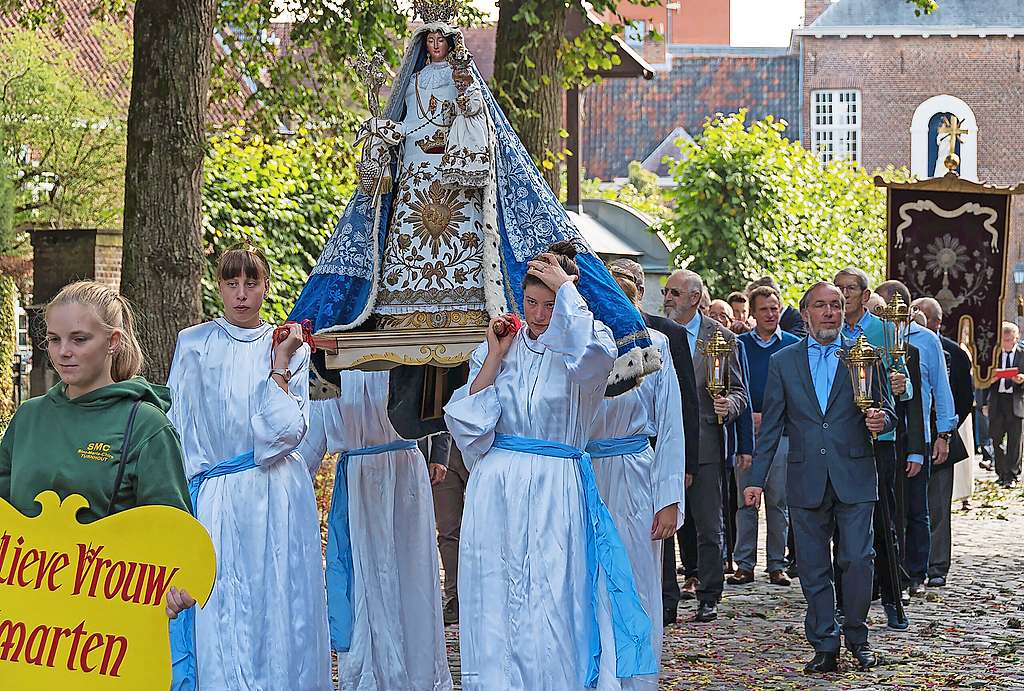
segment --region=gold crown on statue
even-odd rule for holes
[[[418,15],[425,24],[439,23],[449,24],[451,20],[455,17],[459,8],[459,4],[458,0],[413,0],[413,5],[414,15]]]

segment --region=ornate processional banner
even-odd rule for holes
[[[887,275],[906,284],[914,298],[922,296],[932,296],[943,306],[943,335],[966,345],[971,352],[976,382],[984,386],[991,381],[995,352],[999,345],[1007,276],[1007,252],[1013,196],[1019,189],[978,184],[951,175],[914,183],[885,183],[876,177],[876,184],[888,186],[888,248]]]

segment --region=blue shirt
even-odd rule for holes
[[[936,427],[939,432],[948,432],[956,430],[958,418],[956,414],[946,366],[945,356],[940,340],[936,334],[915,322],[911,324],[909,332],[909,342],[919,349],[921,370],[921,400],[925,422],[924,428],[926,442],[931,443],[931,425],[927,424],[931,417],[933,400],[936,414]]]
[[[829,344],[820,344],[814,337],[808,336],[808,362],[812,380],[821,412],[824,416],[827,405],[828,399],[835,377],[839,362],[839,358],[835,355],[840,347],[838,342],[834,341]]]
[[[773,334],[766,340],[762,339],[756,329],[756,328],[749,332],[752,336],[751,341],[755,344],[762,348],[771,348],[776,341],[781,341],[783,331],[778,325]]]
[[[691,357],[694,357],[700,328],[701,322],[701,314],[698,309],[695,313],[693,318],[687,323],[682,325],[689,335],[688,341]]]
[[[851,328],[844,320],[842,331],[842,335],[848,340],[854,340],[865,333],[867,327],[871,322],[874,316],[869,311],[865,309],[861,317],[855,325]]]

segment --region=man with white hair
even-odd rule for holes
[[[938,335],[945,355],[955,411],[958,418],[958,431],[951,438],[949,454],[946,463],[934,467],[928,485],[928,500],[930,511],[931,545],[928,570],[928,587],[940,587],[945,585],[951,561],[951,510],[955,465],[970,458],[970,454],[960,432],[973,411],[974,404],[973,383],[970,358],[956,342],[940,334],[943,312],[940,302],[930,297],[922,297],[912,301],[912,309],[924,316],[926,327]]]
[[[724,428],[748,408],[748,400],[737,348],[729,357],[728,392],[713,399],[706,389],[707,370],[705,358],[697,341],[707,342],[717,330],[728,342],[735,342],[735,335],[714,320],[701,314],[699,307],[705,289],[701,276],[689,270],[677,270],[671,274],[664,288],[663,308],[666,316],[684,327],[687,331],[698,394],[699,432],[699,462],[696,472],[687,471],[687,480],[693,478],[686,496],[694,519],[698,543],[698,585],[697,590],[698,610],[694,620],[706,623],[717,618],[717,604],[721,597],[724,582],[723,565],[723,522],[722,501],[725,448]]]

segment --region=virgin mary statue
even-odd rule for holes
[[[613,330],[619,355],[609,379],[610,391],[626,389],[661,363],[641,317],[585,242],[546,183],[489,91],[465,45],[461,30],[450,24],[456,10],[453,0],[423,0],[414,6],[424,23],[414,31],[384,110],[361,126],[360,137],[365,143],[360,167],[360,184],[323,251],[289,317],[296,322],[310,321],[318,337],[356,330],[390,332],[487,325],[489,318],[508,312],[522,314],[522,281],[529,261],[556,241],[569,240],[579,245],[580,291],[597,318]],[[332,396],[330,386],[312,386],[311,395]]]

